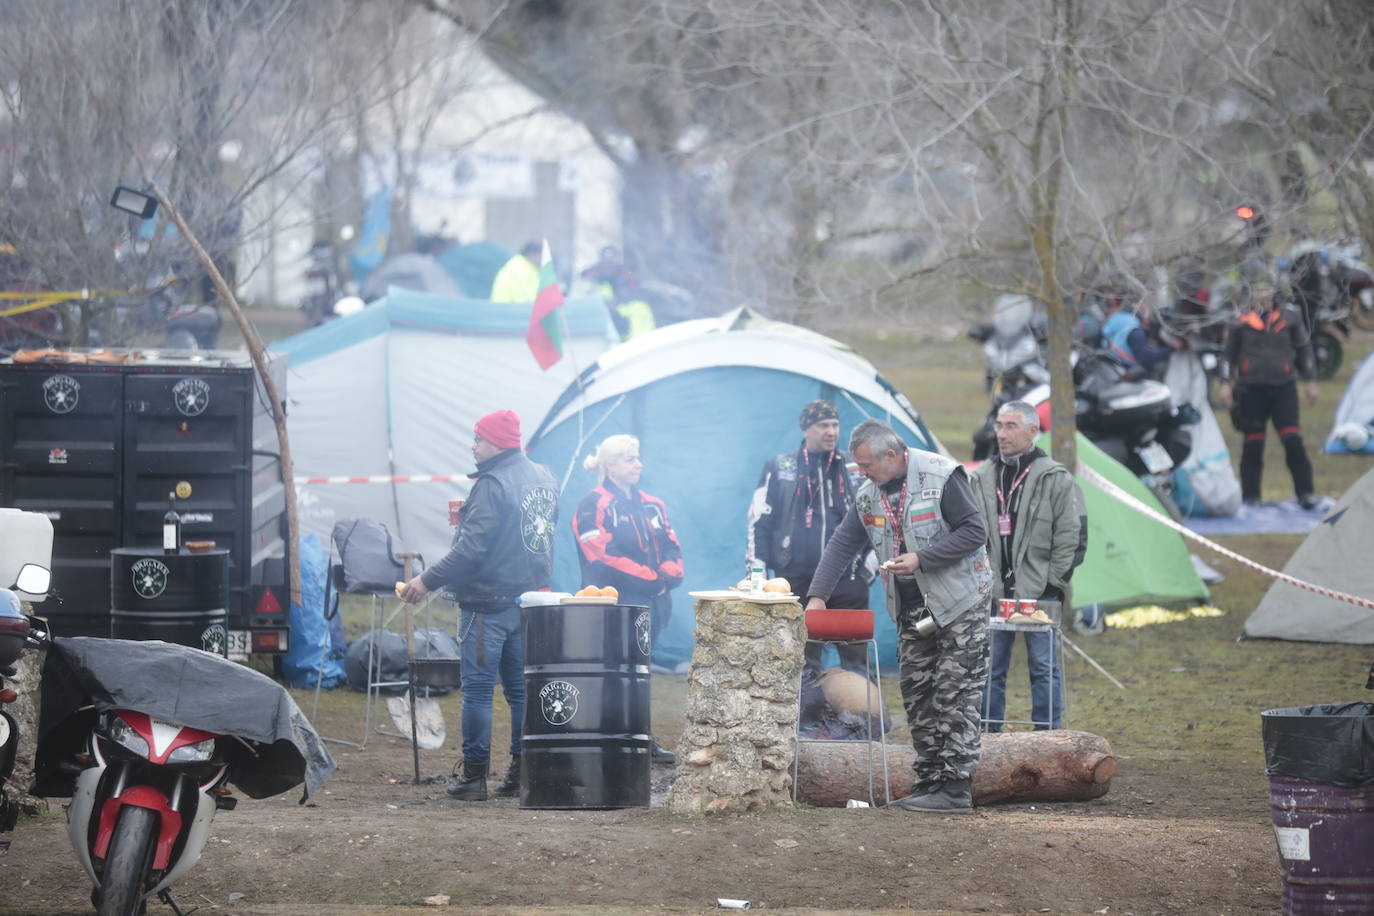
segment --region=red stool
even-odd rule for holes
[[[863,644],[865,648],[865,676],[869,684],[876,685],[879,709],[879,728],[885,720],[886,706],[882,693],[878,647],[874,635],[874,612],[870,609],[848,609],[826,608],[805,611],[808,644],[846,646]],[[873,745],[874,741],[872,707],[870,697],[866,716],[868,760],[869,764],[869,803],[875,806]],[[826,739],[805,739],[800,736],[801,692],[799,687],[795,728],[797,733],[798,751],[794,756],[792,795],[796,801],[800,743],[805,740],[812,741]],[[885,804],[892,801],[887,757],[884,746],[881,756]],[[879,743],[883,744],[884,735],[878,734]]]

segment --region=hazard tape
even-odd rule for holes
[[[293,478],[296,485],[343,484],[378,484],[401,483],[455,483],[467,481],[470,476],[466,474],[456,474],[452,475],[409,475],[389,476],[385,475],[363,476],[339,476],[297,477]]]
[[[1340,592],[1302,580],[1282,572],[1272,569],[1224,547],[1181,525],[1133,497],[1091,468],[1081,462],[1077,465],[1079,475],[1109,495],[1139,512],[1222,555],[1276,579],[1320,595],[1374,611],[1374,600]]]

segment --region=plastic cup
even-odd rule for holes
[[[1038,608],[1037,601],[1032,599],[1020,599],[1016,602],[1017,606],[1016,610],[1018,614],[1028,615],[1034,614]]]
[[[460,517],[460,513],[465,501],[461,499],[452,499],[448,501],[448,521],[451,527],[459,525]]]
[[[1003,619],[1007,619],[1011,617],[1016,610],[1017,602],[1015,599],[999,599],[999,616]]]

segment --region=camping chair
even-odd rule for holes
[[[331,552],[326,587],[326,618],[331,619],[339,613],[339,596],[345,594],[367,595],[369,599],[369,640],[365,674],[365,699],[362,737],[358,741],[322,736],[323,740],[359,748],[365,747],[374,728],[374,710],[383,689],[403,687],[412,692],[411,713],[414,718],[413,690],[417,686],[442,686],[428,669],[447,660],[456,671],[457,660],[415,659],[413,608],[400,602],[388,611],[387,600],[395,600],[395,582],[411,579],[413,562],[419,560],[423,569],[423,557],[417,552],[392,550],[391,536],[384,525],[364,519],[349,519],[336,523],[331,540]],[[406,622],[408,676],[404,680],[382,677],[379,667],[380,653],[377,636],[403,610]],[[315,703],[311,718],[316,717],[325,651],[321,652],[321,677],[317,679]],[[413,720],[411,735],[375,728],[380,733],[411,740],[416,733]],[[429,599],[425,603],[426,627],[429,623]],[[338,549],[338,563],[334,562],[334,547]]]

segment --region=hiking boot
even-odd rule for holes
[[[495,792],[496,797],[518,797],[520,786],[521,756],[513,756],[510,765],[504,780]]]
[[[1316,508],[1321,500],[1318,497],[1310,493],[1298,495],[1298,502],[1302,509],[1310,511]]]
[[[460,800],[470,800],[483,801],[487,800],[486,778],[488,767],[488,763],[480,763],[464,760],[461,776],[450,782],[445,791],[448,797]]]
[[[676,758],[674,753],[660,746],[655,738],[651,738],[651,762],[658,764],[676,764]]]
[[[973,809],[971,798],[970,780],[964,779],[945,783],[925,793],[915,794],[891,802],[887,807],[922,812],[963,814],[972,813]]]

